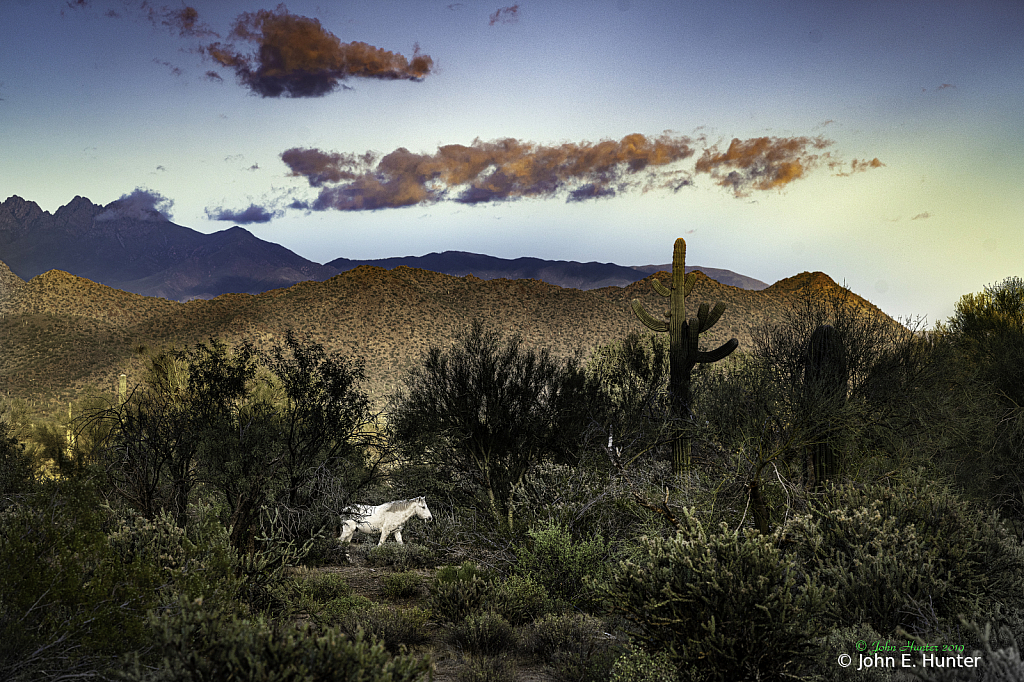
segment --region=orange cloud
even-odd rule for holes
[[[697,173],[708,173],[720,185],[731,189],[736,196],[746,196],[753,190],[766,190],[780,188],[801,177],[823,159],[829,157],[828,153],[816,153],[832,145],[832,141],[819,137],[803,137],[781,138],[760,137],[743,140],[734,138],[725,152],[720,152],[716,145],[708,148],[697,162],[695,169]]]
[[[306,177],[312,187],[324,187],[311,209],[368,210],[436,202],[445,199],[468,204],[567,194],[569,202],[611,196],[635,186],[671,164],[689,157],[694,153],[689,138],[664,135],[654,139],[634,133],[619,140],[542,145],[510,138],[489,142],[475,141],[470,145],[444,145],[433,154],[416,154],[400,148],[384,156],[375,165],[372,152],[360,156],[297,148],[286,150],[281,156],[293,175]]]
[[[317,19],[290,14],[282,3],[273,11],[265,10],[243,13],[236,20],[229,38],[254,44],[257,48],[251,53],[240,52],[233,44],[212,43],[204,48],[204,52],[221,65],[233,70],[241,83],[263,97],[278,97],[284,94],[293,97],[312,97],[321,96],[344,86],[339,82],[349,77],[420,80],[430,73],[434,63],[429,56],[419,54],[417,47],[412,59],[361,42],[343,43],[333,34],[323,28]]]
[[[853,159],[850,163],[850,171],[841,170],[835,173],[836,176],[842,177],[846,177],[855,173],[864,172],[871,169],[885,167],[886,164],[882,163],[877,157],[870,160],[865,160]],[[835,169],[843,167],[842,162],[834,161],[829,164],[830,168]]]

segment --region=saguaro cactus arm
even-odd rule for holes
[[[638,300],[634,299],[631,303],[633,311],[644,325],[656,332],[669,332],[669,325],[666,321],[657,319],[652,316],[646,311]]]
[[[712,363],[723,359],[733,352],[738,346],[738,340],[734,338],[728,341],[721,346],[711,351],[701,351],[696,353],[696,362],[701,363]]]

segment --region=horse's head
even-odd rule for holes
[[[416,515],[420,518],[426,521],[432,520],[432,515],[427,505],[424,497],[420,497],[415,500]]]

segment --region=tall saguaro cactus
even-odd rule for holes
[[[652,285],[656,292],[670,299],[670,308],[666,320],[660,320],[650,315],[636,298],[631,303],[632,309],[643,324],[655,332],[668,332],[670,341],[670,372],[669,387],[672,410],[678,420],[691,418],[691,372],[698,363],[712,363],[725,358],[738,347],[738,340],[733,338],[712,351],[700,351],[698,345],[699,335],[709,329],[718,321],[725,310],[726,305],[718,301],[713,309],[706,303],[700,305],[696,318],[690,320],[686,319],[685,298],[692,289],[696,281],[696,273],[685,274],[685,260],[686,246],[684,238],[678,238],[674,244],[671,287],[666,287],[656,278],[652,279]],[[673,465],[676,472],[681,472],[690,466],[689,441],[679,432],[673,442]]]
[[[846,401],[849,376],[845,348],[838,332],[831,325],[823,324],[816,328],[809,339],[804,360],[804,379],[806,398],[809,404],[816,404],[830,411],[840,408]],[[828,420],[815,425],[811,456],[815,487],[820,489],[824,482],[837,474],[839,464],[832,441],[834,437],[832,425]]]

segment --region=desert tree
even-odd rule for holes
[[[602,396],[601,409],[593,416],[607,435],[610,454],[620,466],[671,443],[675,435],[672,413],[668,398],[669,352],[667,340],[659,335],[633,331],[621,339],[596,349],[587,362],[586,370],[599,385]]]
[[[323,512],[338,512],[347,504],[351,495],[380,477],[392,454],[379,432],[376,415],[372,411],[369,398],[360,386],[365,377],[363,365],[308,339],[301,339],[291,330],[287,330],[283,345],[276,345],[264,354],[264,362],[277,389],[276,417],[283,456],[281,463],[281,488],[277,494],[277,502],[292,513],[309,516],[315,508]]]
[[[953,315],[943,324],[937,325],[934,335],[936,347],[948,346],[955,355],[960,375],[973,380],[974,404],[986,403],[990,414],[992,442],[985,448],[972,448],[976,453],[983,455],[984,466],[971,468],[975,477],[988,478],[984,485],[1003,507],[1018,516],[1024,515],[1024,467],[1021,463],[1021,454],[1024,450],[1024,281],[1019,277],[1009,277],[999,282],[984,287],[983,292],[963,295],[955,306]]]
[[[478,319],[448,348],[430,347],[421,363],[408,374],[401,390],[394,396],[388,417],[395,439],[418,458],[452,477],[465,478],[479,494],[473,502],[491,515],[500,528],[513,529],[513,492],[526,481],[532,467],[545,458],[570,459],[591,430],[586,409],[579,406],[581,391],[588,383],[579,359],[558,360],[546,349],[526,348],[518,334],[505,338],[497,331],[485,329]]]

